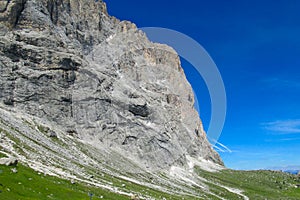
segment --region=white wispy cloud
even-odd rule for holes
[[[234,152],[228,148],[228,147],[223,144],[219,142],[215,142],[217,143],[212,147],[214,147],[216,151],[224,153],[226,152],[231,153]]]
[[[291,141],[300,140],[300,138],[298,137],[296,138],[285,138],[279,139],[282,141]]]
[[[288,138],[274,139],[266,139],[265,142],[280,142],[289,141],[293,141],[300,140],[300,137],[290,137]]]
[[[292,120],[279,120],[271,122],[263,123],[261,124],[264,129],[274,132],[282,134],[291,134],[300,133],[300,119],[294,119]]]
[[[267,168],[265,169],[276,170],[284,170],[282,171],[289,170],[300,170],[300,165],[295,165],[291,166],[278,166],[274,167],[276,166]]]

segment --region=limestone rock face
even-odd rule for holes
[[[220,164],[222,162],[217,153],[213,150],[208,142],[199,117],[193,106],[194,98],[191,87],[187,81],[180,64],[179,57],[173,49],[167,46],[150,42],[144,33],[137,29],[135,25],[127,21],[120,21],[108,15],[105,3],[101,1],[87,0],[14,0],[10,1],[0,1],[0,99],[2,106],[13,109],[56,123],[67,134],[71,134],[96,147],[101,151],[108,149],[123,155],[138,165],[148,169],[161,169],[175,164],[184,165],[186,156],[197,158],[204,158]]]

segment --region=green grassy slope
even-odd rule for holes
[[[197,173],[202,177],[213,183],[233,188],[237,188],[244,191],[243,194],[254,200],[300,200],[300,188],[297,188],[297,185],[300,184],[300,178],[299,176],[287,174],[282,172],[261,170],[257,171],[243,171],[227,170],[223,170],[219,172],[208,172],[203,170],[197,169]],[[240,199],[238,198],[228,197],[228,192],[219,191],[219,196],[232,200],[233,199]]]
[[[6,166],[0,165],[0,200],[42,200],[46,199],[65,200],[79,200],[90,199],[89,192],[93,193],[93,200],[97,199],[118,200],[124,200],[132,198],[130,197],[121,195],[99,188],[79,182],[72,184],[71,181],[39,173],[19,163],[17,167]],[[124,184],[125,190],[134,194],[141,194],[144,196],[149,196],[155,199],[163,199],[163,198],[176,200],[187,199],[191,199],[188,197],[182,197],[180,196],[167,194],[161,191],[150,188],[120,179],[109,177],[111,184],[119,188]],[[17,169],[17,173],[13,173],[13,169]],[[4,155],[0,155],[1,158]],[[103,178],[109,178],[107,176]]]
[[[119,195],[108,191],[82,184],[76,183],[72,185],[70,181],[61,179],[56,177],[49,176],[38,173],[27,167],[20,165],[16,167],[0,166],[0,200],[37,200],[50,199],[65,200],[63,199],[82,200],[89,199],[88,193],[92,192],[94,195],[93,199],[107,199],[118,200],[129,199],[128,197]],[[19,171],[17,173],[13,173],[11,169],[15,168]]]
[[[92,192],[94,195],[92,199],[100,199],[119,200],[130,199],[130,197],[124,196],[110,192],[106,190],[80,183],[71,184],[70,181],[38,173],[29,168],[19,164],[17,167],[0,166],[0,200],[34,200],[53,199],[62,200],[66,199],[79,200],[89,199],[88,193]],[[220,185],[232,188],[237,188],[243,190],[245,195],[251,199],[258,200],[263,199],[274,200],[278,199],[295,200],[300,199],[300,188],[296,188],[295,186],[300,183],[300,177],[279,172],[267,171],[242,171],[224,170],[220,172],[209,172],[198,169],[196,170],[199,175],[207,180],[206,184],[210,186],[210,191],[218,196],[206,196],[206,199],[220,199],[220,197],[231,200],[238,199],[244,199],[240,195],[233,193],[218,185]],[[197,199],[193,197],[181,197],[163,194],[156,191],[156,195],[149,195],[157,199],[162,199],[163,195],[167,199]],[[142,194],[145,193],[146,189],[141,187],[139,192]],[[17,173],[12,172],[13,167],[17,169]],[[137,192],[138,187],[133,189]],[[200,192],[199,188],[194,189]]]

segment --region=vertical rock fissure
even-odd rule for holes
[[[13,8],[14,10],[15,13],[16,11],[15,21],[13,23],[13,28],[15,28],[16,27],[18,23],[22,13],[25,7],[26,1],[28,0],[19,0],[21,1],[17,2],[17,4],[15,8]]]

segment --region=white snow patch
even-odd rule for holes
[[[123,176],[119,176],[119,178],[123,179],[130,182],[140,185],[144,184],[143,183],[137,180],[133,179],[129,177]]]
[[[216,172],[225,169],[224,167],[213,162],[200,157],[197,159],[194,158],[190,156],[186,156],[188,163],[187,163],[191,172],[195,166],[197,166],[206,171],[211,172]]]
[[[229,192],[237,194],[243,197],[244,199],[245,200],[249,200],[249,196],[248,198],[247,196],[243,194],[242,195],[243,191],[235,188],[231,188],[226,186],[218,185],[221,187],[229,191]]]
[[[146,123],[146,126],[156,128],[156,124],[153,123],[149,121]]]
[[[173,166],[172,166],[170,170],[170,176],[171,176],[178,179],[183,180],[184,182],[189,184],[192,185],[205,189],[205,187],[196,183],[193,179],[193,174],[192,174],[186,170],[179,167]]]

